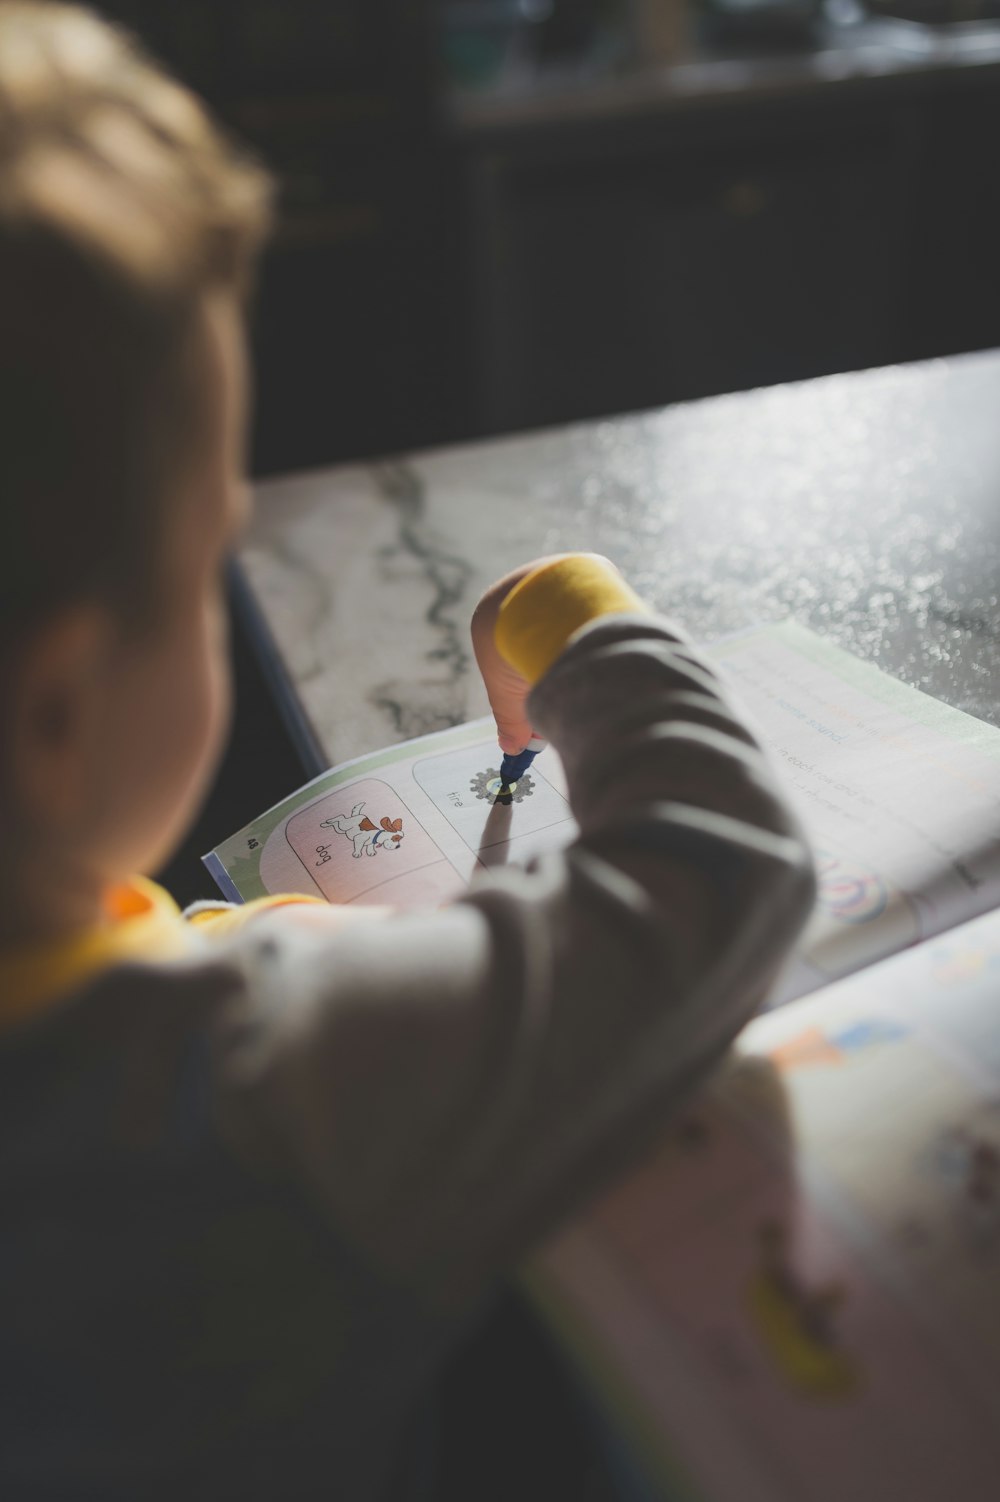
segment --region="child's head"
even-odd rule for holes
[[[63,5],[0,0],[0,704],[0,824],[6,869],[21,886],[58,852],[64,868],[90,887],[161,860],[193,811],[220,740],[226,702],[220,569],[241,514],[245,368],[240,303],[268,217],[268,181],[228,145],[192,96],[162,74],[126,38],[85,10]]]

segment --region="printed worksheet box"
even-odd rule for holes
[[[452,751],[415,763],[412,776],[461,837],[465,844],[487,864],[499,863],[487,854],[491,849],[571,820],[569,802],[552,786],[536,762],[524,776],[503,794],[499,778],[500,752],[489,744]]]
[[[381,901],[384,895],[377,890],[390,884],[397,890],[401,876],[411,876],[443,862],[439,849],[395,790],[377,778],[355,782],[318,800],[289,819],[285,832],[290,847],[328,901],[347,903],[358,900]]]

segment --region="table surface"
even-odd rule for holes
[[[469,646],[468,623],[475,600],[490,580],[541,553],[580,548],[606,552],[653,606],[673,616],[703,642],[759,622],[791,617],[862,658],[965,711],[1000,725],[1000,352],[831,377],[529,435],[282,478],[264,483],[240,559],[280,668],[314,728],[322,757],[333,763],[488,711]]]

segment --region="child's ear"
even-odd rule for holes
[[[11,779],[17,805],[30,827],[69,834],[85,814],[92,794],[92,773],[99,750],[103,695],[102,669],[109,640],[109,621],[106,612],[88,603],[65,609],[35,633],[21,653],[14,674],[9,748]]]

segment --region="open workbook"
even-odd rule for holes
[[[540,1307],[623,1432],[654,1496],[682,1502],[923,1502],[995,1496],[1000,1478],[1000,731],[907,687],[788,623],[743,633],[710,649],[768,748],[811,836],[821,882],[815,915],[770,999],[772,1009],[745,1030],[730,1061],[644,1165],[535,1259],[527,1279]],[[239,900],[292,889],[347,903],[437,903],[458,892],[478,871],[569,842],[575,832],[558,758],[549,748],[509,792],[502,792],[493,723],[486,719],[374,754],[326,773],[205,857],[225,893]]]
[[[777,1005],[1000,904],[1000,731],[912,689],[790,623],[748,631],[708,649],[753,719],[810,834],[820,876],[820,895],[813,921],[771,999]],[[542,752],[518,784],[501,789],[495,725],[487,718],[373,753],[326,772],[216,848],[204,861],[226,895],[237,902],[283,892],[304,892],[333,902],[401,906],[440,902],[456,895],[484,868],[526,860],[538,852],[568,844],[575,832],[559,758],[551,747]]]

